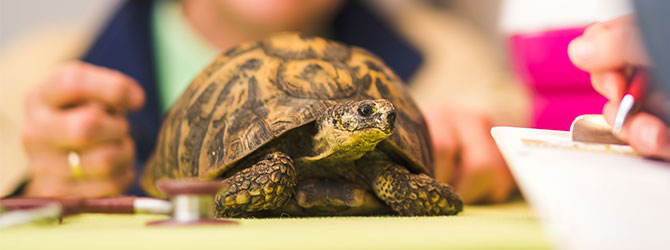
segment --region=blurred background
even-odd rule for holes
[[[606,99],[593,90],[587,73],[579,70],[570,63],[567,53],[568,42],[581,34],[589,24],[614,18],[633,12],[628,0],[349,0],[363,3],[369,10],[374,12],[420,55],[420,66],[405,79],[416,102],[422,107],[433,137],[437,165],[446,163],[438,157],[448,158],[450,151],[439,151],[440,138],[457,135],[463,142],[482,134],[488,137],[491,126],[505,125],[569,131],[573,118],[583,114],[600,114]],[[30,175],[20,136],[25,119],[24,104],[27,90],[63,61],[80,58],[111,15],[124,0],[0,0],[0,197],[10,193]],[[449,130],[447,119],[438,120],[436,110],[460,122],[474,113],[476,118],[484,117],[485,126],[475,134],[466,130],[479,128],[470,124],[459,126],[466,128],[450,134],[440,132]],[[443,181],[453,177],[454,173],[438,168],[435,172],[436,178]],[[188,83],[203,66],[196,65],[194,71],[185,73],[181,82]],[[470,154],[478,164],[480,159],[495,158],[494,153]],[[240,0],[255,9],[259,2]],[[170,32],[180,35],[173,26],[165,25]],[[367,47],[383,47],[389,40]],[[398,59],[398,51],[392,50],[390,54]],[[471,152],[457,147],[458,153]],[[497,152],[492,140],[488,138],[493,150]],[[170,0],[155,0],[164,5]],[[352,22],[358,26],[362,21],[357,19]],[[471,147],[486,148],[482,143]],[[486,161],[482,166],[494,166]],[[465,157],[454,157],[464,162]],[[370,34],[376,35],[374,28]]]
[[[433,8],[467,23],[490,47],[489,53],[494,53],[493,57],[502,58],[503,67],[508,67],[529,88],[531,101],[528,120],[533,127],[566,130],[574,117],[584,113],[597,113],[605,100],[593,94],[585,74],[581,73],[570,67],[563,49],[571,38],[580,34],[584,26],[596,21],[604,20],[630,12],[630,6],[626,0],[573,0],[551,1],[515,0],[433,0],[428,2]],[[0,53],[6,53],[11,43],[45,30],[51,30],[62,27],[84,29],[93,29],[100,26],[122,0],[100,0],[96,1],[76,0],[53,1],[47,0],[0,0]],[[400,2],[405,0],[379,0],[370,2]]]
[[[74,25],[82,23],[99,23],[123,0],[62,0],[58,1],[46,0],[0,0],[0,47],[5,47],[10,40],[35,29],[56,25]],[[455,0],[451,1],[439,0],[438,4],[448,5],[487,31],[488,34],[494,34],[501,0]]]
[[[564,0],[558,1],[506,0],[352,0],[360,2],[386,22],[422,56],[421,66],[407,79],[414,97],[423,107],[444,105],[463,112],[478,112],[490,119],[492,125],[505,125],[564,130],[568,130],[573,119],[578,115],[600,113],[605,100],[592,89],[587,74],[573,67],[567,58],[567,44],[573,38],[581,34],[587,25],[631,12],[630,6],[626,0]],[[20,131],[25,118],[23,106],[27,90],[35,83],[39,81],[59,63],[77,58],[84,53],[107,19],[124,0],[63,0],[59,1],[41,0],[0,0],[0,101],[0,155],[12,168],[0,168],[0,193],[16,183],[2,178],[20,180],[14,177],[26,174],[26,162],[20,141]],[[190,81],[194,75],[185,74],[184,82]]]
[[[118,0],[98,0],[94,1],[82,0],[65,0],[61,1],[39,0],[0,0],[0,48],[4,48],[10,41],[37,29],[43,29],[49,26],[62,26],[75,25],[85,23],[101,23],[111,10],[122,1]]]

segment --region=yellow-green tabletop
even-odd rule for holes
[[[64,218],[63,224],[51,223],[31,224],[0,230],[0,249],[221,249],[546,249],[551,248],[547,237],[529,208],[522,202],[491,206],[467,206],[461,215],[450,217],[352,217],[253,219],[239,219],[239,225],[184,227],[146,227],[145,222],[163,219],[167,216],[153,215],[118,215],[86,214]]]

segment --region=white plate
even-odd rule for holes
[[[629,146],[572,142],[569,132],[559,131],[506,127],[494,127],[491,132],[525,197],[545,227],[551,233],[557,247],[563,249],[670,249],[670,163],[647,159],[640,156]]]

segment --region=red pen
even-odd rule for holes
[[[623,96],[620,103],[614,119],[613,129],[612,132],[616,135],[620,134],[627,119],[638,109],[646,91],[648,79],[648,73],[645,69],[639,68],[635,68],[632,73],[630,79],[630,83],[626,92]]]
[[[0,229],[44,219],[60,219],[65,216],[81,213],[100,213],[123,214],[143,213],[164,214],[169,214],[172,210],[172,205],[169,201],[154,198],[142,197],[123,196],[121,197],[97,198],[10,198],[0,199],[0,209],[5,211],[0,211]]]

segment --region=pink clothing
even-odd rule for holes
[[[602,107],[606,103],[606,99],[597,93],[591,86],[589,74],[576,68],[570,61],[567,54],[567,48],[570,41],[583,33],[585,27],[579,27],[528,33],[514,34],[509,37],[509,44],[512,61],[517,72],[524,83],[528,85],[532,92],[533,108],[532,116],[533,127],[544,129],[569,130],[570,125],[574,118],[582,114],[598,114],[602,112]]]

